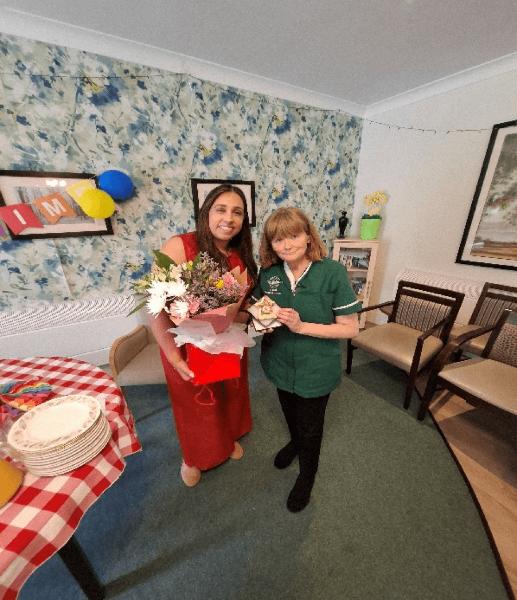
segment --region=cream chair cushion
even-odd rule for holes
[[[517,415],[517,368],[494,360],[477,358],[467,360],[448,365],[440,372],[439,377],[464,390],[468,393],[502,409]]]
[[[491,332],[479,336],[462,345],[462,350],[468,352],[479,355],[482,353],[488,341]],[[452,328],[449,338],[453,340],[463,334],[480,328],[480,325],[472,324],[459,324],[455,323]]]
[[[353,345],[363,349],[375,355],[409,373],[411,366],[418,338],[422,332],[400,324],[391,322],[366,329],[352,339]],[[439,352],[443,345],[442,340],[430,335],[424,342],[418,370],[424,366]]]
[[[138,385],[165,383],[165,378],[160,358],[159,347],[155,341],[146,345],[116,376],[116,381],[119,386]]]

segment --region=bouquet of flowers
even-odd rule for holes
[[[238,268],[223,273],[217,262],[206,253],[200,253],[193,261],[177,264],[168,256],[158,251],[154,251],[155,261],[150,272],[135,283],[134,288],[138,294],[146,296],[145,300],[135,308],[133,312],[146,305],[148,312],[156,317],[164,310],[176,326],[168,331],[174,334],[177,347],[187,343],[188,364],[196,375],[193,383],[206,383],[239,376],[239,360],[244,348],[255,344],[242,330],[232,324],[248,288],[246,271],[240,273]],[[197,376],[202,372],[206,374]]]
[[[238,269],[222,273],[218,263],[205,252],[201,253],[193,260],[178,265],[168,256],[158,251],[154,251],[156,259],[150,272],[135,283],[135,291],[148,297],[134,310],[138,310],[146,303],[148,312],[156,317],[164,310],[168,313],[172,322],[177,325],[186,319],[196,316],[207,318],[207,313],[219,316],[223,315],[228,316],[223,320],[229,326],[239,307],[247,288],[247,273],[238,273]],[[212,319],[217,332],[221,332],[221,319]]]

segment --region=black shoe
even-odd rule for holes
[[[274,462],[275,467],[279,469],[284,469],[288,467],[293,461],[297,455],[297,451],[294,443],[295,442],[291,441],[279,451],[275,457]]]
[[[308,479],[299,475],[287,499],[287,509],[291,512],[298,512],[304,509],[309,503],[314,480],[313,478]]]

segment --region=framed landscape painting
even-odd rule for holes
[[[517,270],[517,120],[495,125],[492,132],[457,256],[456,262],[471,265]]]

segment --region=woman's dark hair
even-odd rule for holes
[[[209,211],[218,197],[227,192],[231,192],[237,194],[241,199],[243,203],[244,215],[241,231],[229,241],[229,248],[235,249],[238,253],[247,269],[249,276],[254,284],[257,278],[257,266],[253,256],[250,225],[246,199],[242,190],[234,185],[228,184],[223,184],[216,187],[209,192],[204,202],[199,211],[196,232],[196,236],[200,252],[206,252],[220,264],[223,269],[229,269],[227,258],[215,245],[214,238],[209,227]]]

